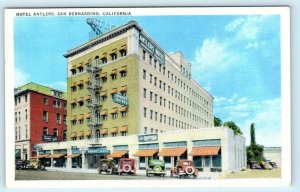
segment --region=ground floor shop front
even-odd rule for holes
[[[196,168],[202,172],[228,172],[241,170],[246,168],[246,155],[245,138],[242,136],[235,136],[232,130],[226,127],[220,127],[216,128],[204,128],[199,130],[178,131],[154,134],[124,136],[116,137],[110,137],[102,138],[97,142],[90,140],[69,141],[54,143],[39,144],[36,158],[40,159],[52,167],[56,167],[80,169],[97,169],[99,160],[109,158],[113,159],[119,162],[120,158],[131,158],[135,159],[135,166],[138,170],[142,170],[146,169],[150,159],[161,159],[165,161],[166,168],[170,169],[175,166],[177,160],[182,159],[186,159],[193,160]]]

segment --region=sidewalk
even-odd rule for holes
[[[68,172],[85,173],[93,173],[98,174],[97,169],[91,169],[73,168],[68,168],[50,167],[46,167],[47,172],[48,171],[51,171],[56,172],[54,171],[63,172]],[[198,179],[216,179],[221,178],[221,173],[219,172],[199,172],[198,177]],[[146,170],[137,170],[136,173],[136,175],[142,176],[146,176]],[[170,177],[170,171],[167,171],[165,176]]]

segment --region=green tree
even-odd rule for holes
[[[250,142],[250,146],[248,146],[246,150],[247,150],[247,161],[256,161],[260,162],[265,160],[264,156],[263,155],[264,146],[262,145],[257,144],[255,140],[255,130],[254,123],[252,123],[250,127],[250,135],[251,139]]]
[[[242,135],[243,134],[240,128],[241,127],[239,127],[234,123],[236,122],[231,121],[227,121],[226,123],[225,121],[223,125],[228,127],[233,130],[235,135]]]
[[[250,127],[250,138],[251,136],[250,144],[253,145],[251,144],[256,144],[255,136],[255,132],[254,123],[252,123]]]
[[[215,116],[214,117],[214,125],[215,127],[219,127],[222,126],[222,120],[219,118]]]

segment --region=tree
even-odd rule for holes
[[[252,123],[250,127],[250,138],[251,136],[250,144],[256,144],[255,137],[255,132],[254,123]]]
[[[239,127],[234,123],[236,122],[230,121],[226,122],[225,121],[223,125],[228,127],[233,130],[235,135],[242,135],[243,134],[240,128],[241,127]]]
[[[215,127],[219,127],[222,126],[222,120],[219,118],[215,116],[214,117],[214,125]]]
[[[261,162],[265,160],[265,159],[263,155],[264,146],[262,145],[257,144],[255,140],[255,130],[254,123],[252,123],[250,127],[250,138],[251,136],[250,146],[247,147],[247,161],[256,161]]]

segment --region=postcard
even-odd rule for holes
[[[6,182],[8,188],[66,188],[99,188],[106,187],[119,188],[216,187],[237,186],[241,187],[264,186],[288,186],[291,181],[290,31],[290,11],[288,7],[150,7],[146,8],[58,8],[5,9],[5,94]]]

